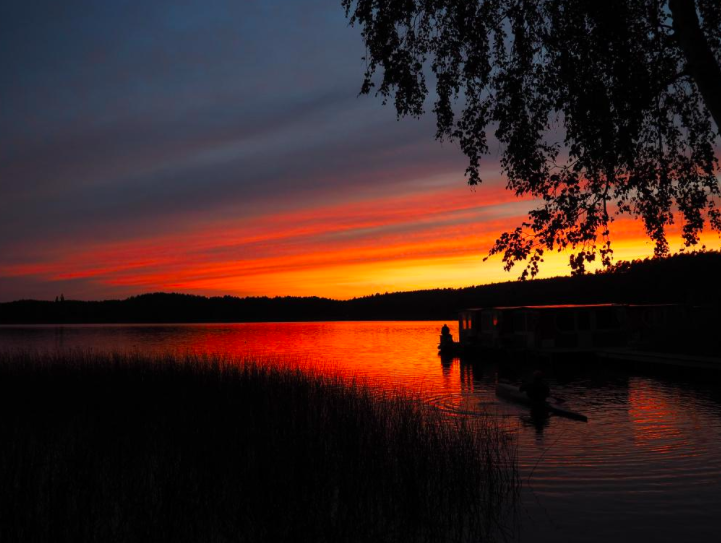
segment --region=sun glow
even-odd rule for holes
[[[323,296],[342,299],[382,292],[467,286],[515,279],[523,268],[521,263],[509,273],[504,271],[500,258],[483,259],[499,234],[520,224],[531,202],[519,200],[503,189],[490,187],[480,197],[456,186],[452,188],[432,187],[411,196],[404,195],[286,211],[251,219],[209,221],[193,232],[132,239],[118,243],[79,243],[61,255],[38,262],[4,265],[0,271],[4,277],[35,277],[44,281],[84,284],[86,296],[111,293],[130,294],[151,291],[177,291],[200,294]],[[651,256],[654,248],[636,221],[620,220],[613,224],[612,237],[616,260]],[[568,275],[568,252],[547,252],[539,277]],[[677,230],[670,235],[672,246],[681,246]],[[712,239],[708,246],[719,247],[718,239]]]

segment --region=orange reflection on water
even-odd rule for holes
[[[620,372],[624,378],[590,386],[586,376],[558,382],[549,374],[554,393],[567,400],[566,406],[590,416],[588,424],[556,417],[535,420],[526,406],[500,400],[494,395],[498,366],[489,360],[476,360],[474,364],[438,358],[437,347],[442,321],[432,322],[339,322],[184,325],[141,325],[0,327],[0,351],[32,346],[34,350],[89,349],[99,352],[132,350],[162,354],[187,351],[241,357],[283,359],[306,362],[323,370],[363,377],[385,389],[403,387],[450,414],[489,412],[501,427],[513,432],[524,491],[532,492],[522,505],[536,508],[537,519],[561,519],[559,526],[540,534],[536,523],[528,523],[529,536],[538,541],[644,541],[714,541],[718,533],[718,512],[721,508],[721,398],[713,387]],[[458,336],[457,322],[448,321],[453,335]]]
[[[287,363],[360,378],[383,388],[403,388],[422,395],[458,393],[464,381],[458,364],[442,365],[437,352],[438,335],[444,322],[331,322],[223,324],[180,326],[167,326],[167,335],[172,337],[172,349],[177,352],[190,352],[200,354],[219,354],[227,357],[266,360],[279,364]],[[162,327],[156,327],[158,353],[167,352],[170,342],[163,338]],[[452,332],[457,338],[457,323],[448,321]],[[472,388],[472,375],[465,375],[465,383]],[[105,348],[112,347],[105,336]]]
[[[688,421],[683,420],[682,410],[678,408],[681,399],[677,397],[668,397],[657,387],[648,387],[642,382],[629,385],[628,411],[634,442],[637,447],[649,448],[658,453],[669,453],[685,442],[686,438],[683,428],[688,428]]]

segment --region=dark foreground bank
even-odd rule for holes
[[[154,541],[478,541],[495,539],[510,530],[518,483],[512,444],[491,420],[444,420],[442,415],[403,395],[375,396],[369,388],[325,376],[249,363],[231,364],[215,359],[162,359],[79,354],[49,356],[0,354],[0,541]]]

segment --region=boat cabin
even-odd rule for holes
[[[498,307],[467,309],[459,314],[459,339],[462,344],[493,348],[558,349],[585,350],[624,346],[628,340],[628,306],[617,304],[596,304],[592,305],[561,305]]]

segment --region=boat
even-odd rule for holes
[[[443,356],[458,356],[462,352],[461,345],[457,342],[453,341],[452,336],[448,335],[441,335],[439,341],[438,347],[439,353]]]
[[[526,405],[533,407],[532,402],[528,397],[525,392],[520,391],[519,387],[505,383],[498,383],[496,387],[496,395],[506,400]],[[589,421],[586,415],[567,409],[555,402],[550,402],[546,401],[541,407],[549,413],[559,416],[585,422]]]

